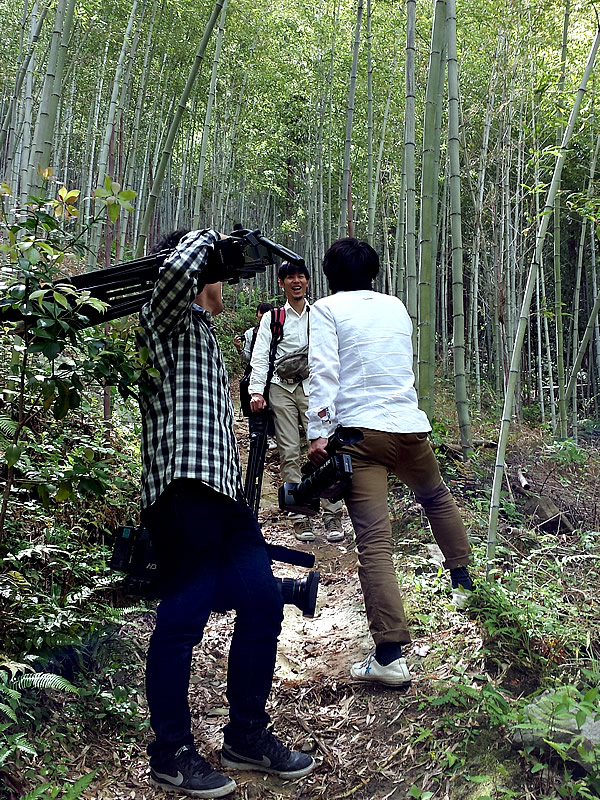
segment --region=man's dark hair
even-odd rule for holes
[[[268,302],[261,302],[257,307],[256,313],[259,314],[264,314],[270,311],[274,308],[273,304],[272,304]]]
[[[347,237],[334,242],[326,252],[323,261],[323,271],[327,278],[330,290],[334,293],[340,291],[350,291],[372,288],[372,282],[379,272],[379,257],[377,253],[367,242],[351,237]]]
[[[285,277],[298,273],[304,274],[308,281],[310,277],[307,267],[304,265],[297,265],[287,261],[282,261],[278,271],[278,278],[283,281]]]
[[[183,237],[190,232],[190,229],[182,228],[166,235],[158,242],[153,247],[150,252],[151,254],[159,252],[163,250],[170,250],[174,249]]]

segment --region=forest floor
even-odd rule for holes
[[[354,682],[348,674],[351,663],[364,657],[372,647],[358,582],[351,524],[344,516],[345,541],[328,544],[317,517],[315,543],[297,544],[290,523],[277,507],[278,463],[276,451],[267,453],[260,517],[266,540],[313,552],[321,578],[316,617],[305,619],[295,607],[286,606],[274,684],[268,708],[276,734],[290,746],[314,754],[318,767],[304,780],[289,782],[247,771],[233,775],[239,786],[234,798],[360,800],[519,798],[541,798],[562,776],[533,770],[526,756],[511,747],[508,707],[543,684],[543,674],[560,662],[569,635],[539,630],[539,616],[533,621],[538,631],[515,644],[520,623],[515,621],[508,635],[498,635],[506,609],[490,609],[488,597],[459,613],[451,606],[448,580],[420,509],[402,488],[389,484],[399,577],[414,638],[406,653],[414,681],[408,692]],[[505,551],[505,571],[518,573],[524,562],[533,563],[540,543],[555,561],[581,547],[581,531],[600,530],[600,486],[597,450],[582,471],[579,464],[564,464],[545,452],[542,436],[521,432],[512,445],[508,478],[511,486],[500,531],[500,549]],[[92,800],[159,800],[168,797],[149,785],[145,747],[151,732],[114,735],[100,722],[72,764],[73,775],[98,767],[98,774],[83,796]],[[227,718],[226,666],[233,614],[211,616],[202,645],[195,652],[190,693],[194,732],[200,751],[217,767],[222,728]],[[490,486],[495,449],[482,447],[477,471],[441,454],[446,480],[464,513],[475,552],[475,570],[481,586],[488,504],[484,488]],[[522,467],[535,491],[552,496],[570,516],[579,531],[537,532],[533,518],[516,528],[509,515],[521,502],[516,492],[517,467]],[[573,602],[586,609],[586,618],[600,619],[597,590],[586,585],[586,570],[575,561],[555,575],[561,593],[573,585]],[[125,625],[121,635],[136,637],[141,661],[130,678],[131,696],[145,709],[142,655],[153,624],[151,610]],[[247,421],[238,421],[238,432],[242,454],[248,450]],[[533,592],[524,602],[532,615],[541,610],[539,596]],[[276,564],[275,573],[303,577],[305,570]],[[495,627],[485,623],[485,614],[497,614]],[[539,653],[531,652],[536,641]]]

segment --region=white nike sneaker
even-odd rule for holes
[[[350,672],[351,676],[357,680],[368,682],[377,682],[389,686],[403,689],[407,689],[411,684],[411,676],[408,669],[405,658],[401,657],[384,666],[380,664],[375,657],[375,650],[362,661],[352,665]]]

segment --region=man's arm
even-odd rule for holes
[[[191,231],[183,237],[173,252],[168,256],[160,269],[150,302],[150,310],[154,330],[160,334],[170,333],[179,325],[185,327],[189,322],[188,311],[196,297],[207,282],[213,282],[205,278],[219,279],[205,273],[210,250],[214,250],[215,242],[221,237],[213,230]]]
[[[269,312],[262,317],[256,339],[252,354],[251,363],[252,370],[249,387],[249,392],[251,396],[251,411],[258,411],[265,407],[264,396],[265,387],[269,366],[269,357],[272,339],[271,322],[271,313]],[[253,394],[262,399],[262,404],[260,401],[254,402],[252,398]]]
[[[307,417],[308,421],[308,439],[313,441],[327,438],[336,426],[335,400],[339,390],[339,346],[336,323],[329,307],[317,301],[312,307],[310,325],[309,358],[309,397]]]

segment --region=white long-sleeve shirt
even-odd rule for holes
[[[418,408],[412,363],[413,355],[411,338],[412,324],[406,308],[398,298],[367,290],[357,290],[337,293],[317,301],[312,305],[309,351],[309,382],[308,439],[330,436],[337,424],[367,428],[387,432],[412,433],[431,431],[431,427],[426,414]]]
[[[261,320],[251,359],[252,372],[249,387],[249,394],[264,394],[269,365],[269,356],[272,338],[271,325],[271,311],[264,314]],[[306,301],[302,311],[299,315],[290,304],[286,301],[283,337],[277,347],[275,359],[292,353],[305,346],[308,342],[309,305]],[[298,384],[284,383],[275,372],[271,382],[280,385],[292,393]],[[308,378],[302,382],[304,394],[308,395]]]

